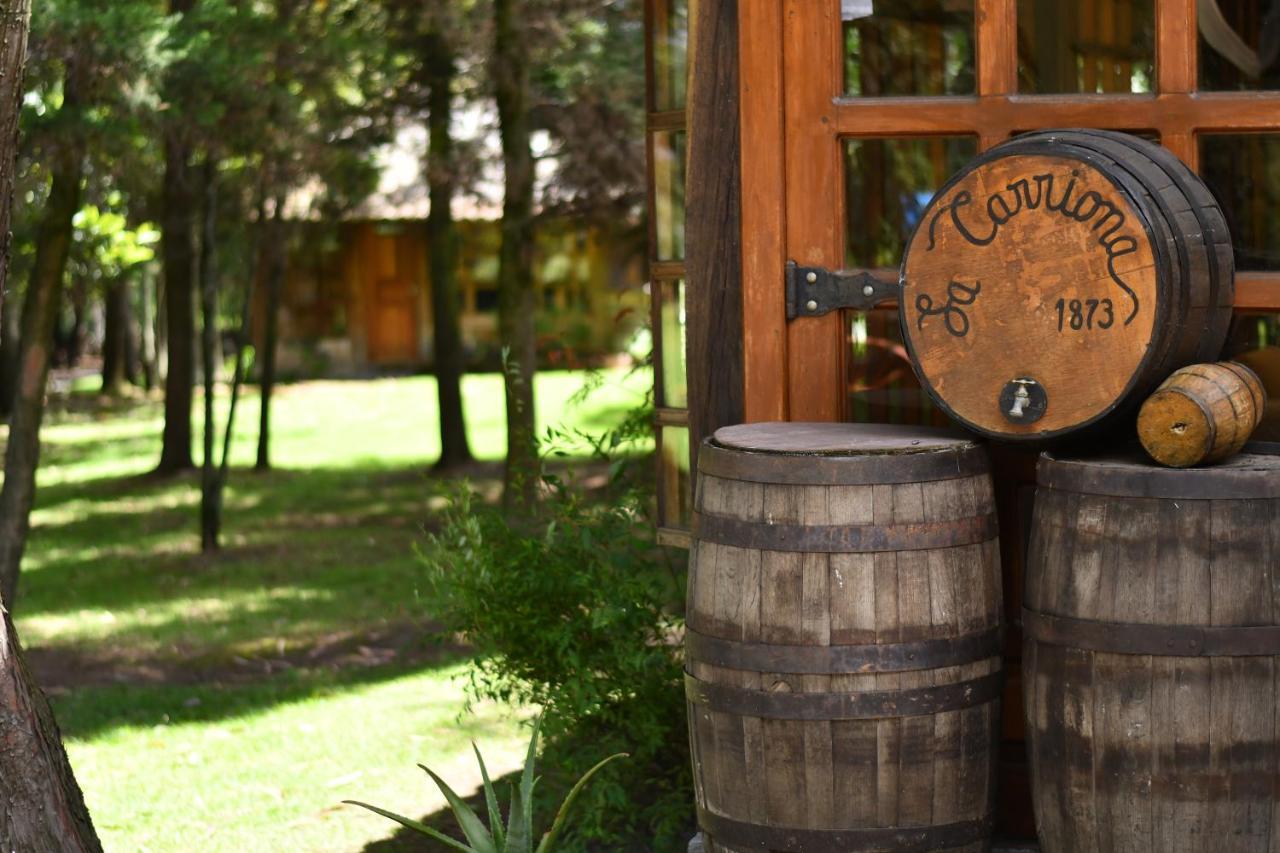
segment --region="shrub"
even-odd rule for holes
[[[449,631],[464,634],[477,653],[469,672],[471,696],[543,707],[547,742],[543,759],[549,773],[548,795],[611,753],[626,752],[633,756],[583,794],[578,817],[564,849],[682,849],[692,825],[692,795],[679,642],[684,591],[684,554],[656,546],[649,511],[652,498],[628,479],[626,465],[615,465],[607,499],[601,500],[553,476],[543,477],[550,491],[536,520],[516,525],[468,491],[457,493],[445,511],[441,531],[429,537],[423,552],[431,612]],[[621,440],[615,435],[596,450],[616,450]]]

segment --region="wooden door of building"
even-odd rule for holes
[[[395,364],[404,365],[414,362],[417,356],[417,331],[415,301],[415,294],[410,282],[400,278],[383,278],[375,281],[372,288],[372,303],[370,312],[369,349],[370,360],[377,364]]]
[[[1094,127],[1134,132],[1157,140],[1202,173],[1224,204],[1237,241],[1237,319],[1230,352],[1273,352],[1280,326],[1280,230],[1280,169],[1265,164],[1280,151],[1280,69],[1263,33],[1264,0],[784,0],[738,0],[741,147],[742,412],[745,420],[854,420],[912,423],[945,422],[916,384],[899,337],[895,307],[787,321],[784,264],[861,269],[894,281],[906,239],[933,192],[969,158],[1021,132],[1052,127]],[[1009,671],[1001,777],[1004,832],[1032,835],[1022,739],[1018,622],[1026,537],[1034,494],[1034,452],[994,448],[1009,630]],[[690,301],[699,305],[699,277],[689,273]],[[690,385],[701,368],[690,348]],[[691,394],[690,418],[697,422],[700,401]]]

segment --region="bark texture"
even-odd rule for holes
[[[9,614],[0,605],[0,620],[4,621],[0,635],[0,850],[36,853],[87,853],[102,849],[65,752],[54,716],[44,695],[35,684],[23,660],[21,649]]]
[[[0,851],[95,853],[102,849],[65,753],[51,709],[29,673],[8,611],[0,604]],[[31,0],[0,0],[0,245],[0,291],[3,291],[8,266],[10,221],[17,136],[17,119],[21,94]],[[31,340],[43,351],[45,370],[52,337],[51,321],[45,335]],[[23,387],[35,386],[34,378],[23,375]],[[24,359],[24,367],[40,367],[38,360]],[[40,370],[38,387],[42,400],[44,368]],[[5,529],[0,536],[7,543],[14,531]],[[6,462],[6,489],[13,473]]]
[[[430,201],[427,231],[433,322],[434,369],[437,382],[441,445],[441,454],[436,467],[440,469],[456,468],[473,461],[467,438],[461,384],[465,367],[460,322],[460,304],[457,281],[457,233],[451,207],[456,188],[456,168],[451,131],[452,113],[452,87],[457,64],[447,37],[438,32],[427,34],[424,46],[424,68],[427,79],[430,139],[427,172]]]
[[[25,548],[35,491],[35,477],[40,455],[39,434],[55,328],[73,231],[73,218],[80,205],[84,158],[78,146],[69,140],[53,157],[51,190],[37,228],[35,260],[23,308],[19,377],[4,458],[5,479],[0,492],[0,599],[11,609],[16,599],[21,560]],[[75,73],[69,72],[65,81],[63,110],[80,109]],[[2,157],[2,169],[13,170],[13,155],[11,151]]]
[[[532,511],[538,495],[538,452],[535,434],[534,377],[536,366],[536,296],[533,285],[534,222],[533,213],[535,172],[531,145],[529,61],[527,41],[520,25],[527,13],[523,0],[494,0],[495,41],[491,67],[503,155],[505,186],[498,281],[500,335],[505,354],[504,377],[508,447],[504,476],[504,507],[517,515]]]

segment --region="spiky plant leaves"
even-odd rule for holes
[[[473,849],[422,823],[366,803],[352,800],[343,800],[344,803],[361,807],[394,821],[411,830],[424,834],[453,848],[468,853],[477,853]]]
[[[418,766],[429,775],[446,798],[463,833],[476,853],[499,853],[499,848],[495,846],[494,838],[481,820],[465,801],[460,797],[435,773],[429,768],[422,764]]]
[[[573,787],[560,807],[551,827],[543,837],[537,849],[537,853],[551,853],[554,844],[564,827],[568,815],[576,799],[592,777],[605,766],[614,760],[629,757],[626,753],[617,753],[600,761],[584,774]]]
[[[474,741],[472,745],[481,773],[489,818],[489,824],[496,847],[500,850],[506,850],[506,838],[496,792],[488,773],[484,759]]]
[[[532,829],[526,816],[522,798],[518,794],[516,788],[512,784],[510,794],[510,809],[507,833],[507,843],[505,853],[532,853]]]

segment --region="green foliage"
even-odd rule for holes
[[[104,209],[94,205],[86,205],[73,218],[74,249],[70,261],[76,277],[94,281],[110,281],[118,278],[136,266],[152,261],[155,257],[155,245],[160,241],[160,233],[152,223],[144,223],[136,228],[130,228],[126,216],[109,208]],[[116,205],[121,203],[120,195],[114,192],[107,201]]]
[[[569,780],[607,754],[627,750],[634,760],[586,793],[585,815],[567,839],[570,844],[602,843],[610,849],[675,849],[691,821],[692,799],[678,638],[682,623],[683,557],[655,545],[649,511],[652,497],[629,481],[629,467],[615,458],[606,495],[588,495],[579,487],[550,475],[543,477],[549,490],[538,519],[519,528],[465,490],[453,496],[439,533],[429,537],[423,552],[430,610],[452,632],[463,634],[478,652],[470,672],[472,696],[543,707],[549,744],[543,756],[553,779]],[[597,455],[616,455],[628,442],[616,434],[595,441]]]
[[[473,748],[480,770],[489,821],[488,828],[475,812],[441,777],[424,765],[419,765],[431,778],[446,799],[467,842],[465,845],[422,823],[366,803],[349,799],[343,802],[365,808],[440,842],[451,848],[474,853],[552,853],[559,838],[564,832],[571,809],[592,778],[606,765],[615,760],[628,757],[623,753],[612,755],[596,763],[578,780],[562,803],[549,829],[542,837],[535,851],[531,844],[534,834],[534,790],[537,781],[534,777],[541,717],[535,720],[518,791],[512,785],[507,826],[503,826],[498,798],[482,755],[473,742]]]

